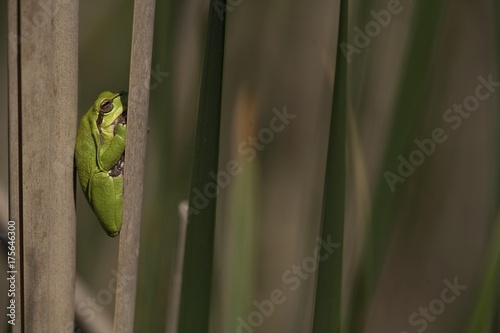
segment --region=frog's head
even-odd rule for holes
[[[97,126],[101,129],[114,129],[115,125],[119,123],[126,123],[127,99],[127,92],[114,93],[107,91],[101,93],[95,102],[93,107],[94,111],[98,114],[97,121]]]

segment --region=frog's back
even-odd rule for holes
[[[79,180],[85,193],[86,193],[90,178],[97,169],[96,152],[96,144],[92,135],[93,128],[91,128],[92,124],[89,112],[82,117],[77,134],[75,150],[75,157]]]

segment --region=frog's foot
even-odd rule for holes
[[[109,236],[114,237],[118,235],[120,231],[122,223],[122,206],[123,180],[122,176],[113,177],[103,171],[93,176],[92,181],[91,205],[98,218],[101,225]]]

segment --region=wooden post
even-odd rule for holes
[[[116,298],[114,333],[133,333],[134,323],[135,301],[137,285],[137,274],[140,240],[140,231],[142,208],[144,166],[148,125],[149,94],[155,5],[155,0],[135,0],[134,8],[131,59],[127,121],[127,131],[124,174],[123,224],[120,236],[118,267],[118,288]]]
[[[16,323],[15,332],[72,332],[74,313],[75,277],[75,233],[76,219],[74,197],[74,169],[73,156],[77,119],[78,21],[78,1],[47,0],[42,2],[30,0],[10,0],[9,5],[9,109],[10,173],[10,214],[21,234],[17,240],[22,249],[22,272],[17,278],[22,284],[22,298],[16,312],[20,321]]]

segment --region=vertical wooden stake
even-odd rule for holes
[[[117,292],[114,325],[114,333],[133,333],[136,291],[137,285],[137,273],[140,239],[140,231],[142,208],[144,168],[148,122],[149,94],[155,5],[155,0],[136,0],[134,7],[129,93],[127,120],[127,130],[124,179],[123,224],[120,236],[118,267],[118,287]]]
[[[75,236],[76,218],[74,200],[74,169],[73,156],[77,119],[78,21],[78,1],[45,0],[43,4],[33,0],[10,0],[9,5],[9,84],[10,218],[16,222],[17,231],[21,233],[17,239],[17,265],[22,264],[22,270],[18,271],[17,280],[19,288],[17,296],[18,303],[15,332],[72,332],[74,315],[75,275]],[[18,259],[22,245],[22,257]]]

